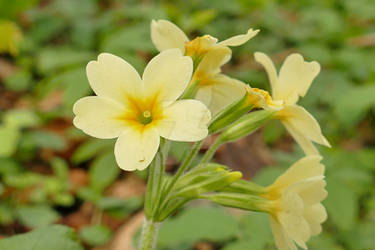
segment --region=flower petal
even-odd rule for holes
[[[287,236],[285,231],[277,220],[270,216],[270,222],[272,231],[275,241],[276,245],[278,250],[297,250],[297,248],[292,239]]]
[[[246,91],[246,85],[242,82],[238,80],[229,77],[222,74],[217,74],[213,79],[209,79],[210,83],[201,87],[199,87],[196,95],[196,99],[204,103],[210,110],[212,115],[214,116],[224,108],[241,98],[245,95]]]
[[[309,225],[302,215],[298,215],[291,213],[284,213],[280,214],[278,218],[279,218],[281,224],[287,233],[287,235],[293,239],[299,246],[305,249],[307,249],[306,243],[309,238],[310,238],[311,234],[310,228]]]
[[[294,139],[297,143],[302,149],[305,153],[307,155],[319,155],[319,152],[312,142],[302,133],[294,127],[289,124],[290,123],[284,122],[283,123],[283,124],[289,133]]]
[[[218,47],[213,49],[212,49],[207,52],[201,61],[198,66],[195,74],[194,75],[199,77],[200,72],[204,73],[205,74],[216,74],[220,72],[220,67],[230,60],[231,54],[232,53],[230,49],[226,47]]]
[[[118,164],[121,169],[129,171],[138,170],[143,170],[150,164],[154,157],[158,149],[160,141],[160,137],[156,129],[152,127],[146,127],[142,130],[136,129],[131,128],[123,132],[119,137],[115,145],[115,154],[116,160]]]
[[[327,196],[327,192],[325,189],[326,183],[324,179],[323,180],[324,176],[316,176],[318,177],[313,177],[293,184],[289,186],[286,190],[286,192],[293,192],[298,194],[301,199],[303,199],[304,205],[305,206],[310,206],[320,202],[326,198]]]
[[[317,235],[322,231],[322,227],[321,225],[327,218],[327,213],[325,207],[320,203],[319,203],[312,206],[305,208],[304,212],[304,216],[307,222],[308,222],[313,235]]]
[[[256,88],[252,88],[248,85],[246,86],[247,94],[247,98],[248,102],[256,107],[263,108],[261,109],[269,110],[278,111],[284,108],[283,101],[281,100],[273,100],[267,91],[260,89]]]
[[[320,71],[320,66],[316,61],[310,62],[306,62],[302,56],[298,54],[290,54],[285,60],[280,70],[279,77],[279,87],[273,94],[275,99],[280,99],[284,100],[288,104],[295,104],[298,100],[299,96],[303,97],[307,92],[313,80],[318,74]]]
[[[304,142],[306,139],[330,147],[329,143],[322,133],[320,127],[318,123],[313,116],[302,107],[295,105],[287,105],[284,109],[280,111],[277,115],[286,126],[289,132],[293,130],[292,135],[293,136],[301,137],[302,135],[305,139],[299,139],[302,143],[301,147],[305,150],[310,150],[312,146]],[[300,143],[297,139],[295,138],[298,143]]]
[[[117,119],[126,112],[126,108],[113,100],[95,96],[90,96],[79,99],[73,106],[73,111],[76,116],[73,121],[73,124],[78,128],[82,130],[87,134],[94,137],[104,139],[115,138],[119,136],[126,128],[126,124],[119,119]]]
[[[192,76],[193,66],[192,59],[186,56],[182,56],[181,52],[177,49],[170,49],[162,52],[151,60],[146,67],[143,74],[144,90],[145,97],[156,97],[157,95],[159,101],[169,103],[176,100],[184,91],[188,84]]]
[[[311,232],[309,226],[307,222],[304,218],[302,214],[304,205],[302,200],[296,193],[292,192],[287,192],[283,194],[280,202],[283,207],[282,212],[279,212],[277,215],[278,220],[287,233],[287,235],[293,239],[298,245],[305,249],[307,249],[305,242],[310,238]]]
[[[155,46],[159,51],[163,51],[172,48],[176,48],[180,49],[181,53],[184,54],[185,52],[185,43],[189,41],[189,40],[185,33],[178,27],[174,24],[168,21],[164,20],[157,20],[159,21],[152,20],[151,25],[151,38]]]
[[[256,35],[260,31],[258,30],[249,29],[246,34],[245,34],[234,36],[230,38],[218,43],[218,45],[227,46],[239,46],[245,43]]]
[[[277,72],[275,67],[271,59],[265,54],[260,52],[255,52],[257,53],[254,53],[255,60],[259,63],[264,67],[266,71],[271,85],[272,91],[272,95],[275,100],[280,100],[275,98],[275,92],[277,92],[279,87]]]
[[[208,133],[207,125],[211,118],[210,112],[204,104],[196,100],[180,100],[165,108],[163,112],[164,118],[158,123],[157,128],[161,136],[167,139],[178,141],[196,141],[204,139]]]
[[[90,84],[96,95],[103,97],[108,98],[115,100],[120,103],[124,102],[126,95],[133,95],[138,94],[141,87],[141,80],[139,75],[135,69],[131,65],[121,58],[108,53],[103,53],[98,56],[98,60],[89,62],[86,68],[87,74],[88,79]]]
[[[323,176],[325,168],[323,164],[320,163],[322,157],[318,155],[314,155],[310,156],[307,156],[301,159],[292,165],[289,169],[276,179],[276,181],[270,187],[275,188],[281,189],[287,187],[287,186],[305,179],[316,176]]]

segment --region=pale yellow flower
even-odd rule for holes
[[[275,110],[275,111],[283,109],[284,105],[282,100],[273,100],[268,91],[263,90],[258,88],[253,88],[248,85],[246,85],[247,95],[247,99],[248,103],[252,104],[256,107],[262,108],[268,110]]]
[[[192,82],[197,81],[198,87],[195,97],[198,100],[204,103],[210,110],[214,116],[224,108],[240,98],[243,97],[246,92],[245,88],[246,84],[236,79],[230,77],[221,73],[221,66],[228,61],[228,54],[227,52],[228,48],[221,48],[207,53],[203,58],[193,75]]]
[[[316,155],[314,156],[307,156],[298,161],[292,166],[271,185],[267,189],[267,193],[263,196],[268,199],[273,201],[269,209],[271,226],[274,236],[276,244],[279,250],[297,250],[295,243],[302,248],[307,249],[306,243],[312,235],[317,235],[322,231],[321,224],[326,220],[327,216],[326,210],[321,203],[327,196],[327,192],[325,189],[326,183],[324,179],[324,166],[320,162],[322,158]]]
[[[265,67],[272,87],[272,98],[268,97],[260,104],[261,108],[278,110],[276,117],[282,122],[288,131],[302,148],[307,155],[311,155],[320,154],[311,141],[330,147],[329,143],[322,133],[319,125],[315,118],[307,111],[302,107],[296,104],[299,98],[305,96],[313,80],[318,74],[320,70],[320,65],[316,62],[306,62],[300,54],[290,54],[285,60],[278,75],[274,65],[269,57],[263,53],[257,52],[254,59]],[[265,98],[268,95],[263,93]]]
[[[191,78],[193,67],[191,58],[182,55],[179,49],[170,49],[159,54],[150,61],[143,72],[142,79],[134,68],[128,63],[119,57],[106,53],[100,54],[97,61],[91,61],[87,66],[87,75],[91,86],[97,96],[84,97],[75,103],[73,111],[76,116],[73,122],[75,126],[91,136],[105,139],[118,137],[115,147],[115,154],[118,165],[125,170],[141,170],[147,167],[155,156],[159,146],[160,136],[174,141],[197,141],[206,137],[208,132],[207,125],[210,120],[210,113],[206,106],[197,100],[176,100],[183,93]]]
[[[186,35],[181,29],[171,22],[164,20],[153,20],[151,24],[151,37],[154,44],[159,51],[161,51],[172,48],[176,48],[180,49],[182,53],[189,56],[196,55],[202,55],[211,50],[231,46],[239,46],[243,44],[256,35],[260,31],[258,30],[249,29],[247,33],[245,34],[235,36],[220,42],[218,42],[218,39],[213,37],[209,35],[205,35],[200,37],[195,38],[194,40],[190,41]]]
[[[157,49],[160,51],[171,48],[179,48],[183,54],[193,57],[196,68],[191,84],[197,83],[197,90],[195,98],[201,101],[207,105],[213,115],[217,114],[222,109],[236,100],[242,97],[245,93],[245,84],[238,80],[229,77],[221,73],[221,66],[230,60],[232,53],[228,46],[237,46],[242,45],[257,34],[258,30],[249,29],[246,34],[235,36],[220,42],[215,38],[209,35],[198,37],[190,41],[184,32],[171,22],[164,20],[153,20],[151,24],[151,38]]]

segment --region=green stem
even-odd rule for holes
[[[145,219],[143,225],[141,237],[140,249],[143,250],[154,250],[156,246],[158,233],[159,231],[160,226],[161,222],[155,222],[146,218]]]
[[[213,157],[218,148],[222,145],[223,142],[220,140],[220,136],[210,147],[206,152],[203,157],[200,163],[200,165],[203,164],[208,163]]]
[[[190,151],[188,155],[185,156],[179,168],[171,180],[167,185],[165,189],[161,198],[162,202],[161,206],[159,207],[159,211],[162,211],[165,205],[167,204],[169,196],[170,196],[170,192],[174,186],[177,181],[181,176],[190,166],[202,145],[204,140],[196,142],[195,142]]]
[[[158,151],[149,167],[149,172],[147,186],[144,209],[146,216],[149,219],[154,218],[156,212],[159,205],[161,196],[165,169],[165,163],[169,149],[169,145],[170,145],[169,141],[162,139],[160,142],[160,146]]]
[[[160,159],[159,154],[157,154],[152,162],[149,167],[149,172],[148,177],[146,194],[144,207],[146,216],[149,220],[152,217],[153,203],[155,192],[158,186],[157,179],[158,181],[157,170],[158,166],[157,161],[161,160]]]

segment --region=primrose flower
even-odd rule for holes
[[[220,42],[218,42],[218,39],[213,37],[209,35],[205,35],[194,39],[190,41],[184,32],[178,27],[174,24],[166,20],[159,20],[157,21],[153,20],[151,24],[151,37],[154,44],[159,51],[161,51],[172,48],[176,48],[180,49],[182,53],[188,56],[192,56],[197,57],[202,56],[209,51],[224,48],[230,46],[239,46],[245,43],[259,32],[258,30],[249,29],[247,33],[245,34],[235,36]],[[229,49],[229,58],[231,53]]]
[[[268,56],[259,52],[255,52],[255,60],[263,65],[268,75],[272,89],[272,99],[267,91],[252,88],[248,88],[248,92],[250,96],[256,96],[262,99],[256,103],[260,108],[278,110],[275,117],[281,121],[288,131],[302,148],[307,155],[311,155],[320,154],[311,141],[330,147],[329,143],[322,133],[319,125],[315,118],[307,111],[302,107],[296,104],[299,98],[305,96],[313,80],[318,74],[320,70],[320,65],[316,62],[306,62],[300,54],[291,54],[285,59],[278,76],[274,65]]]
[[[307,249],[306,243],[311,236],[319,234],[322,230],[321,225],[327,218],[327,214],[325,209],[321,202],[328,195],[325,189],[326,183],[324,179],[324,165],[320,164],[322,158],[317,155],[304,157],[292,166],[271,185],[267,189],[267,193],[262,196],[272,201],[269,212],[272,231],[273,232],[276,244],[279,250],[297,250],[295,243],[302,248]]]
[[[245,84],[238,80],[229,77],[221,73],[221,66],[230,60],[232,53],[228,46],[237,46],[242,45],[257,34],[258,30],[249,29],[247,33],[235,36],[220,42],[215,38],[209,35],[198,37],[190,41],[184,32],[171,22],[164,20],[153,20],[151,24],[151,38],[157,49],[160,51],[171,48],[176,48],[180,49],[182,53],[193,58],[194,63],[196,70],[192,79],[191,84],[197,84],[197,89],[195,98],[201,101],[207,105],[213,115],[217,114],[219,111],[241,97],[245,94]]]
[[[89,82],[96,95],[82,98],[75,103],[73,111],[76,116],[73,121],[75,126],[91,136],[104,139],[118,138],[115,147],[115,154],[118,165],[125,170],[143,170],[150,164],[158,149],[160,140],[160,136],[170,140],[181,141],[197,141],[206,137],[208,132],[207,125],[210,120],[210,113],[206,106],[197,100],[177,100],[184,91],[190,80],[192,74],[193,66],[191,58],[182,55],[179,49],[171,49],[162,52],[151,60],[146,67],[141,78],[135,69],[128,63],[119,57],[106,53],[99,54],[97,61],[91,61],[86,68]]]
[[[198,86],[195,98],[205,104],[209,109],[213,115],[215,115],[224,108],[245,95],[246,91],[246,84],[238,80],[222,74],[220,69],[222,65],[226,63],[227,59],[227,52],[228,48],[221,48],[223,49],[208,52],[198,66],[192,78],[192,83],[196,82],[197,86]]]

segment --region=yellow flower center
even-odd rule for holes
[[[143,99],[142,98],[126,97],[129,107],[125,114],[118,118],[118,119],[122,120],[130,125],[134,126],[142,130],[145,126],[154,125],[160,120],[161,120],[163,115],[161,106],[158,100],[158,96],[156,95],[151,97]]]
[[[269,92],[266,91],[258,88],[253,88],[253,90],[257,93],[262,96],[268,105],[272,105],[273,103],[273,101],[269,93]]]
[[[281,109],[283,106],[283,101],[279,100],[274,101],[269,93],[270,92],[257,88],[252,88],[248,86],[247,87],[247,93],[248,91],[247,100],[248,102],[256,107],[261,108],[268,108]]]
[[[187,42],[186,42],[185,46],[186,50],[186,55],[189,56],[198,56],[203,54],[207,52],[213,46],[216,44],[216,39],[208,35],[203,35],[205,36],[198,37],[191,41]]]
[[[146,125],[152,122],[152,115],[150,111],[148,110],[143,111],[141,114],[140,114],[138,118],[141,124]]]
[[[210,75],[205,72],[201,70],[199,70],[195,72],[193,76],[193,81],[197,81],[198,82],[200,86],[205,86],[214,85],[217,81],[214,80],[212,75]]]

